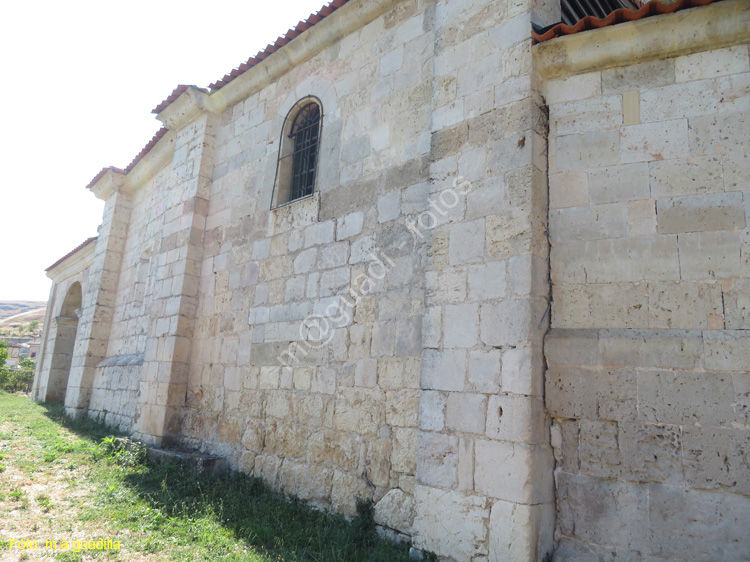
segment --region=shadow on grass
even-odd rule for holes
[[[281,562],[404,562],[409,560],[409,546],[379,539],[375,534],[371,508],[364,504],[359,505],[360,516],[349,522],[341,515],[316,510],[299,501],[291,500],[271,490],[258,479],[238,472],[219,478],[196,474],[183,466],[147,463],[131,467],[121,467],[116,471],[117,479],[129,493],[121,494],[111,484],[102,500],[110,518],[121,528],[133,527],[144,528],[144,516],[149,519],[147,526],[150,533],[154,533],[154,545],[168,541],[173,547],[197,553],[206,560],[271,560]],[[105,437],[116,434],[112,429],[88,419],[72,420],[66,417],[61,404],[45,404],[46,416],[96,445]],[[236,555],[238,543],[247,551],[247,555]],[[135,496],[136,502],[149,508],[145,513],[132,503]]]

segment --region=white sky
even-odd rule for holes
[[[73,1],[45,0],[5,2],[0,26],[0,102],[3,112],[0,130],[0,300],[47,300],[51,283],[43,270],[90,236],[95,236],[104,205],[84,188],[104,166],[126,167],[162,124],[149,112],[180,83],[207,87],[325,4],[327,0],[219,0],[203,1],[183,0]]]

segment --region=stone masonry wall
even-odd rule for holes
[[[552,331],[546,341],[547,373],[546,402],[553,419],[552,437],[556,460],[558,560],[750,560],[747,519],[750,502],[750,313],[750,67],[747,44],[548,81],[544,88],[550,116],[550,206],[551,274],[553,286]]]
[[[114,310],[105,359],[98,364],[94,380],[89,415],[97,418],[124,431],[132,430],[140,409],[139,404],[141,372],[151,316],[153,311],[154,289],[159,273],[153,254],[159,248],[169,177],[172,170],[165,168],[132,195],[132,208],[124,245],[121,273],[117,281]]]

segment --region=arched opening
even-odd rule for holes
[[[78,325],[79,315],[82,302],[82,291],[80,283],[76,282],[69,289],[66,295],[59,315],[53,318],[54,343],[45,402],[57,401],[64,401],[67,388]]]
[[[277,207],[312,195],[315,189],[323,112],[320,100],[314,97],[307,97],[297,102],[287,115],[282,129],[272,207]]]

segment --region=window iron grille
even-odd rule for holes
[[[314,188],[318,153],[320,129],[320,108],[317,103],[311,102],[302,107],[296,114],[288,136],[291,141],[292,152],[281,157],[280,160],[292,158],[289,202],[313,194]]]

